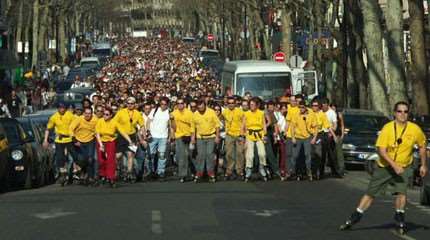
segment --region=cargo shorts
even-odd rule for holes
[[[394,195],[401,194],[406,195],[408,185],[409,181],[413,174],[413,170],[411,166],[409,166],[404,168],[404,172],[400,175],[396,174],[393,168],[389,167],[376,167],[376,168],[370,180],[366,194],[372,197],[380,196],[385,194],[386,190],[389,185],[393,186],[392,194]]]

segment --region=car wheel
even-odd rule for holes
[[[421,189],[420,192],[420,203],[423,205],[430,205],[430,193],[428,187],[427,188],[425,184],[423,184],[420,189]]]
[[[374,172],[375,168],[375,163],[376,165],[375,161],[371,160],[373,161],[367,160],[365,163],[365,169],[368,174],[372,176]]]

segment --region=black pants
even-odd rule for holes
[[[334,139],[331,137],[329,137],[328,133],[323,133],[321,138],[322,142],[322,146],[321,163],[319,167],[320,175],[320,176],[324,176],[325,172],[325,166],[327,162],[329,166],[332,174],[337,174],[336,154],[335,149],[336,149]]]
[[[61,168],[65,167],[65,166],[68,161],[67,156],[65,155],[65,151],[67,148],[67,153],[71,155],[74,161],[75,160],[77,159],[77,155],[76,151],[72,142],[68,143],[55,143],[55,152],[56,166],[57,168]]]

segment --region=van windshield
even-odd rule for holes
[[[111,49],[109,48],[103,49],[105,48],[102,48],[98,49],[93,49],[93,54],[97,56],[110,56],[111,54]]]
[[[276,97],[282,96],[285,92],[285,90],[290,88],[291,84],[291,73],[247,73],[245,74],[238,74],[236,86],[236,94],[243,96],[246,92],[250,92],[254,96],[258,96],[264,99],[272,99]]]

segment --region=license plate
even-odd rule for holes
[[[367,156],[368,155],[362,153],[358,155],[358,158],[361,159],[365,159]]]
[[[15,166],[15,170],[18,171],[24,171],[24,166]]]

